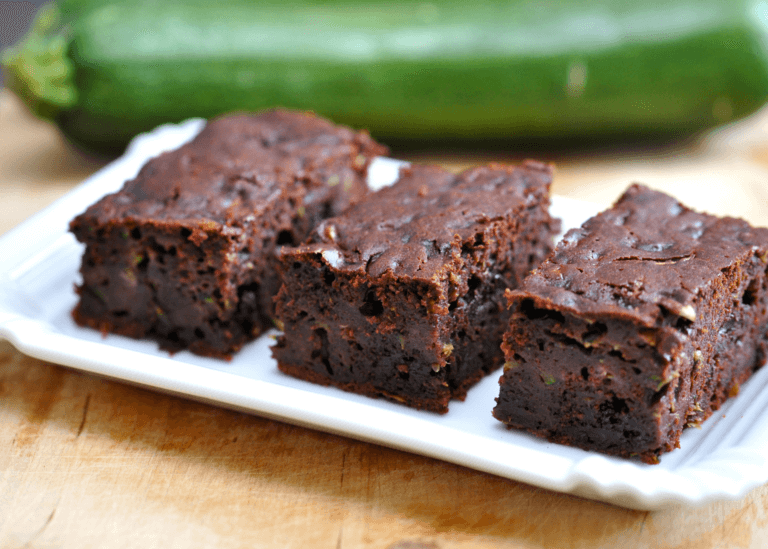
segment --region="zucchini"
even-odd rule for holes
[[[378,2],[367,0],[222,1],[172,0],[142,4],[123,1],[70,0],[47,8],[25,40],[2,57],[9,85],[40,115],[56,121],[65,134],[82,145],[104,151],[119,151],[136,133],[193,116],[208,117],[234,110],[258,110],[275,106],[313,110],[344,124],[368,128],[376,138],[428,140],[474,139],[535,140],[657,136],[677,137],[747,115],[761,106],[768,95],[767,16],[761,2],[708,0],[631,0],[525,2],[495,0],[470,7],[458,0]]]

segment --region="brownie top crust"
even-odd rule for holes
[[[564,311],[595,319],[608,315],[632,321],[649,327],[658,326],[669,313],[694,322],[697,314],[694,304],[697,295],[740,257],[746,258],[752,254],[764,254],[768,243],[768,229],[752,227],[741,219],[717,217],[693,211],[666,194],[633,184],[612,208],[590,219],[580,227],[569,231],[546,261],[527,277],[522,287],[509,295],[510,302],[526,298],[533,299],[536,304],[548,303]]]
[[[301,192],[297,199],[308,205],[329,199],[340,210],[368,193],[364,180],[368,162],[374,156],[386,154],[387,149],[373,141],[366,132],[357,132],[308,113],[274,110],[255,114],[228,115],[210,121],[194,140],[174,151],[163,153],[145,165],[134,180],[128,181],[120,191],[106,197],[89,208],[85,215],[103,222],[124,218],[159,221],[177,221],[194,225],[201,220],[230,227],[237,227],[262,215],[281,194]],[[296,181],[302,182],[298,192]]]
[[[536,161],[526,161],[518,167],[494,165],[470,169],[457,175],[437,166],[415,166],[403,169],[397,183],[378,192],[375,199],[363,201],[349,209],[344,215],[323,221],[313,231],[307,244],[298,248],[300,252],[319,253],[334,269],[364,272],[371,276],[379,276],[389,270],[393,275],[429,279],[461,252],[462,242],[476,234],[478,224],[490,224],[510,216],[514,218],[527,208],[545,208],[549,204],[548,191],[552,175],[550,166]]]

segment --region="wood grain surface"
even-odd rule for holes
[[[158,393],[82,373],[21,355],[8,342],[0,342],[0,548],[300,547],[414,549],[494,547],[523,548],[768,548],[768,487],[758,488],[741,500],[651,513],[627,510],[518,483],[443,462]],[[555,193],[608,204],[632,181],[642,181],[667,190],[690,205],[717,213],[744,216],[754,223],[768,225],[768,114],[762,113],[752,120],[682,145],[581,153],[558,152],[546,157],[559,165]],[[9,93],[1,92],[0,105],[0,234],[70,189],[104,163],[71,150],[52,126],[32,119]],[[514,160],[522,154],[452,152],[448,154],[411,155],[411,160],[435,160],[455,168],[487,160]]]

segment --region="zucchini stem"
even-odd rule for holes
[[[67,56],[68,44],[67,32],[60,24],[60,13],[55,4],[49,3],[41,8],[28,34],[15,46],[4,51],[0,59],[5,75],[7,86],[19,96],[35,115],[45,119],[53,119],[60,110],[72,107],[77,103],[77,93],[74,83],[74,65]]]

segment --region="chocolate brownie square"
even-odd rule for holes
[[[212,120],[192,142],[149,161],[119,192],[104,197],[71,222],[70,229],[86,246],[81,269],[83,284],[77,288],[80,299],[72,315],[78,324],[126,336],[156,340],[162,348],[171,351],[186,349],[198,354],[225,358],[272,325],[273,297],[279,287],[275,252],[282,245],[300,243],[321,219],[336,214],[367,194],[366,173],[370,159],[387,151],[363,132],[355,132],[310,114],[276,110],[254,115],[231,115]]]
[[[502,364],[500,344],[506,318],[504,290],[517,286],[527,272],[549,252],[560,224],[548,214],[551,171],[548,165],[529,161],[518,167],[494,165],[472,169],[457,175],[438,167],[416,166],[402,172],[398,183],[365,199],[340,216],[321,222],[305,245],[282,249],[283,285],[276,299],[276,313],[285,332],[272,349],[280,370],[295,377],[374,397],[383,397],[420,409],[446,413],[450,398],[464,399],[470,386]]]
[[[649,463],[657,462],[660,454],[678,447],[683,428],[702,423],[765,362],[768,345],[768,278],[768,229],[754,228],[741,219],[715,217],[693,211],[666,194],[636,185],[629,188],[613,207],[566,234],[552,255],[526,279],[520,288],[508,294],[512,315],[503,345],[506,360],[494,416],[509,426],[556,442],[624,457],[637,457]]]

